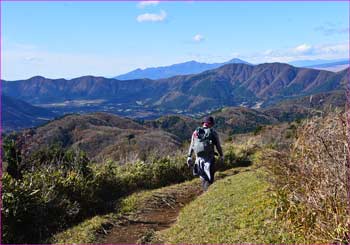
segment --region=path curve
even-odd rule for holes
[[[154,232],[169,228],[172,224],[176,222],[177,218],[182,207],[183,207],[195,199],[203,193],[199,180],[176,186],[153,192],[150,198],[143,207],[139,209],[134,213],[128,216],[122,216],[105,237],[101,239],[103,244],[129,244],[146,243],[149,236],[151,237]],[[241,171],[232,169],[229,173],[217,176],[217,179],[219,179],[239,173]]]
[[[189,203],[202,193],[200,186],[197,182],[192,185],[186,186],[181,189],[171,189],[165,192],[155,192],[151,197],[149,202],[134,214],[127,217],[122,217],[120,222],[112,228],[103,240],[103,244],[137,244],[143,237],[147,237],[147,234],[168,228],[175,222],[182,207]]]

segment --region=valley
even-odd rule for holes
[[[335,104],[335,106],[341,106],[345,104],[345,86],[348,69],[338,72],[323,71],[307,68],[298,68],[282,63],[268,63],[254,66],[249,64],[226,64],[218,68],[191,75],[180,75],[168,78],[155,80],[148,79],[120,80],[100,77],[86,76],[69,80],[61,79],[49,79],[42,77],[34,77],[27,80],[3,82],[3,94],[14,101],[19,99],[38,108],[42,108],[52,113],[45,119],[53,119],[59,116],[74,113],[82,114],[97,112],[105,112],[140,120],[156,119],[164,115],[183,115],[195,118],[199,118],[226,107],[245,107],[263,111],[278,107],[286,101],[291,105],[295,101],[304,112],[315,105],[308,103],[310,96],[314,95],[313,103],[318,104],[317,98],[327,97],[326,104]],[[5,102],[3,106],[10,108],[5,112],[3,121],[5,131],[9,131],[39,125],[43,122],[38,115],[36,123],[34,119],[27,125],[10,125],[6,112],[10,110],[14,113],[20,108],[11,108],[15,105]],[[300,101],[304,101],[301,105]]]

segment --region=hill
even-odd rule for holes
[[[230,135],[239,133],[243,133],[255,130],[263,125],[275,124],[279,122],[277,119],[272,116],[260,111],[243,107],[227,107],[222,109],[211,114],[215,118],[216,122],[216,127],[219,132],[225,133],[225,135]]]
[[[155,79],[168,78],[173,76],[182,75],[194,74],[202,72],[207,70],[214,69],[226,64],[235,64],[239,63],[246,64],[250,64],[247,62],[236,58],[229,61],[222,63],[214,63],[210,64],[206,63],[202,63],[195,61],[190,61],[173,65],[160,67],[156,67],[141,69],[140,68],[127,73],[115,77],[116,79],[123,80],[141,79],[144,78]]]
[[[204,113],[227,106],[236,106],[243,105],[249,107],[271,105],[283,100],[318,93],[344,89],[348,69],[338,73],[304,68],[297,68],[283,63],[271,63],[254,66],[243,64],[228,64],[216,69],[193,75],[178,76],[157,80],[143,79],[122,81],[108,78],[87,76],[70,80],[58,79],[48,79],[41,77],[36,77],[26,80],[3,83],[4,92],[11,96],[23,99],[27,102],[65,112],[81,112],[104,111],[131,117],[154,117],[166,114],[181,114],[194,115],[198,113]]]
[[[326,112],[329,111],[333,111],[336,107],[340,108],[344,108],[346,100],[346,95],[345,91],[340,90],[326,93],[320,93],[293,99],[286,100],[278,103],[269,107],[263,109],[262,111],[267,114],[275,118],[281,122],[285,122],[286,121],[290,122],[297,119],[305,118],[305,117],[320,113],[320,111]]]
[[[165,155],[172,155],[183,149],[182,146],[190,141],[192,133],[197,127],[201,125],[201,120],[183,116],[174,115],[164,116],[154,120],[136,121],[111,114],[105,113],[80,114],[67,115],[61,118],[49,122],[42,126],[29,130],[17,133],[25,137],[26,145],[23,147],[33,152],[52,146],[59,145],[64,148],[70,148],[82,150],[87,153],[88,157],[96,161],[106,159],[113,159],[121,163],[128,162],[133,162],[137,159],[148,160],[154,157]],[[255,130],[264,125],[279,123],[278,120],[267,114],[253,109],[238,107],[225,108],[211,114],[216,120],[215,128],[218,132],[222,141],[226,140],[233,134],[247,132]]]
[[[4,132],[23,129],[24,128],[34,127],[43,124],[52,119],[58,115],[47,109],[34,106],[30,105],[30,104],[18,99],[13,98],[3,94],[2,97],[2,128]]]
[[[145,121],[145,125],[147,125],[153,128],[155,128],[163,130],[175,135],[184,142],[189,141],[194,130],[196,128],[200,125],[200,120],[197,120],[189,117],[174,115],[170,115],[166,116],[163,116],[159,118],[158,119]]]
[[[180,140],[175,136],[167,132],[155,129],[152,130],[129,119],[105,113],[92,113],[94,114],[76,115],[69,115],[53,121],[30,132],[31,138],[27,138],[27,147],[33,152],[46,147],[58,144],[64,148],[70,148],[82,150],[93,160],[113,159],[122,162],[133,161],[139,159],[146,160],[151,157],[165,155],[175,151],[181,144]]]
[[[184,143],[188,143],[195,128],[201,125],[201,118],[193,118],[180,115],[170,115],[151,120],[134,120],[102,112],[82,115],[74,114],[65,116],[29,131],[33,136],[27,139],[30,148],[34,151],[47,146],[58,144],[65,148],[71,147],[85,151],[89,157],[98,160],[109,158],[122,162],[128,161],[132,162],[138,158],[146,160],[150,157],[172,154],[181,149]],[[209,114],[215,118],[215,128],[220,135],[222,141],[228,140],[235,134],[258,131],[265,125],[272,125],[282,122],[289,122],[317,114],[323,111],[334,110],[335,107],[344,107],[346,96],[342,90],[326,93],[322,93],[286,100],[267,108],[257,109],[252,109],[244,107],[226,107]],[[26,135],[26,131],[18,133]]]
[[[278,224],[274,218],[274,208],[273,201],[269,195],[269,185],[261,176],[261,171],[251,170],[247,170],[236,175],[230,176],[216,182],[208,191],[186,206],[182,209],[176,223],[169,228],[158,232],[153,235],[152,243],[179,244],[203,244],[220,243],[225,244],[258,243],[280,243],[286,240],[286,234],[281,233]]]

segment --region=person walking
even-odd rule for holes
[[[214,124],[214,118],[208,115],[202,122],[202,126],[197,128],[192,134],[191,143],[188,152],[187,160],[187,164],[189,167],[193,167],[193,174],[200,177],[202,181],[202,187],[205,192],[214,181],[215,167],[215,154],[216,154],[214,146],[218,152],[220,156],[220,160],[224,162],[224,157],[218,134],[213,128]],[[196,159],[193,165],[192,154],[194,151]]]

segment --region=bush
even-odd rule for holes
[[[349,243],[350,240],[348,228],[350,224],[349,216],[347,209],[349,196],[347,196],[347,174],[349,174],[347,166],[347,151],[348,145],[346,133],[346,125],[344,115],[333,113],[325,117],[320,117],[307,120],[296,130],[296,139],[291,149],[285,152],[279,152],[271,150],[265,153],[264,160],[265,164],[270,171],[273,177],[271,179],[276,189],[276,201],[278,205],[278,209],[279,217],[284,220],[287,227],[291,224],[296,236],[300,236],[307,243]]]
[[[186,164],[186,158],[182,155],[176,155],[172,157],[156,158],[150,163],[139,161],[121,166],[116,162],[108,161],[101,164],[90,164],[84,153],[71,150],[64,150],[57,146],[35,152],[31,157],[26,159],[25,166],[22,172],[22,177],[17,179],[5,172],[3,176],[3,191],[2,195],[3,201],[3,243],[36,243],[47,242],[49,237],[55,233],[94,215],[113,211],[120,198],[138,190],[157,188],[195,178]],[[218,169],[226,169],[234,166],[236,155],[233,148],[227,152],[225,164],[218,165]]]
[[[245,143],[247,144],[236,145],[232,145],[234,144],[228,145],[225,149],[225,160],[223,163],[219,161],[217,161],[217,168],[221,170],[225,170],[230,168],[237,167],[248,166],[252,164],[254,155],[259,149],[259,146],[256,145],[249,142]]]
[[[16,140],[12,137],[5,137],[3,143],[3,147],[4,157],[1,158],[7,163],[7,164],[6,170],[12,177],[18,179],[18,178],[22,178],[21,171],[21,166],[19,165],[22,161],[22,156],[21,152],[17,146],[16,144]]]
[[[258,125],[254,130],[253,133],[254,135],[258,135],[260,131],[261,132],[263,130],[263,126],[262,125]]]
[[[3,207],[2,212],[3,216],[3,243],[14,243],[37,242],[46,238],[51,231],[57,229],[65,227],[66,224],[75,219],[79,211],[79,203],[72,198],[68,198],[68,194],[62,187],[66,179],[62,175],[57,172],[42,171],[35,173],[25,174],[21,180],[16,180],[6,173],[3,176]]]
[[[120,167],[117,162],[108,162],[98,165],[88,165],[84,154],[70,150],[64,151],[56,147],[45,150],[41,150],[32,156],[30,161],[26,162],[26,171],[22,171],[21,179],[14,179],[10,174],[4,172],[2,185],[3,195],[3,243],[34,243],[43,242],[54,233],[97,213],[112,211],[119,198],[137,190],[161,187],[169,184],[181,182],[192,177],[184,161],[169,158],[159,159],[151,164],[146,164],[140,161],[134,164],[128,164]],[[61,163],[56,163],[59,158]]]
[[[158,186],[154,186],[154,187],[158,187],[167,185],[175,183],[179,183],[193,178],[192,174],[189,170],[185,162],[186,162],[185,158],[181,158],[177,157],[179,158],[163,158],[152,164],[152,170],[153,174],[152,183],[157,183]]]

